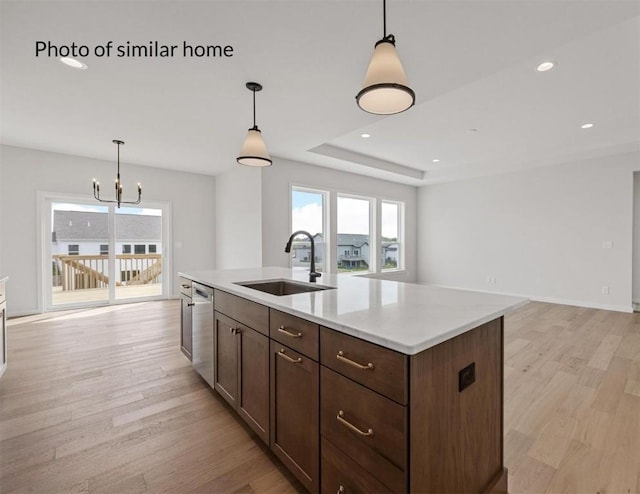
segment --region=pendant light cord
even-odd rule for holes
[[[255,100],[256,94],[255,88],[253,91],[252,89],[253,97],[253,128],[256,129],[257,129],[256,120],[256,104]]]
[[[386,0],[383,0],[383,39],[387,38],[386,23]]]

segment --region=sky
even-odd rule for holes
[[[292,194],[292,230],[306,230],[313,235],[322,231],[322,207],[323,195],[320,193],[306,192],[294,190]],[[363,234],[369,234],[369,206],[368,201],[360,199],[344,197],[338,197],[338,233]],[[383,203],[382,212],[382,237],[397,238],[397,206],[391,204]]]

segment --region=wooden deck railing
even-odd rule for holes
[[[106,288],[109,284],[109,255],[53,255],[53,285],[62,287],[63,291],[93,288]],[[116,256],[116,286],[148,284],[160,282],[162,271],[162,254],[120,254]]]

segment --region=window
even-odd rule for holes
[[[370,246],[371,202],[370,199],[338,195],[337,200],[337,250],[345,252],[343,256],[338,256],[337,263],[338,272],[348,272],[369,271],[371,263],[369,244]],[[352,248],[355,254],[356,249],[362,254],[357,257],[350,255]]]
[[[123,244],[122,247],[122,253],[125,254],[130,254],[131,252],[131,245],[129,244]]]
[[[148,247],[148,251],[151,255],[153,252],[153,254],[157,253],[157,248],[156,244],[150,244]]]
[[[146,252],[146,245],[144,244],[135,244],[134,249],[134,254],[145,254]]]
[[[108,255],[109,252],[108,247],[109,247],[108,244],[101,244],[100,247],[100,255]]]
[[[293,187],[291,194],[291,233],[300,230],[310,233],[314,239],[316,270],[320,272],[325,271],[325,203],[325,192]],[[294,240],[292,244],[291,266],[295,267],[302,266],[309,269],[311,260],[310,241],[305,235],[299,235]],[[298,248],[302,251],[297,253]]]
[[[68,247],[68,255],[79,255],[79,244],[69,244]]]
[[[315,239],[317,268],[321,266],[333,273],[376,273],[404,269],[404,202],[377,198],[361,197],[335,191],[325,191],[291,186],[291,232],[301,230],[309,232]],[[293,242],[291,253],[291,265],[309,268],[311,259],[309,238],[301,234]],[[336,238],[329,238],[329,231],[335,231]],[[328,228],[331,223],[335,228]]]
[[[380,244],[381,252],[380,263],[382,271],[399,269],[402,267],[401,248],[401,243],[402,205],[401,203],[381,201],[381,239]]]

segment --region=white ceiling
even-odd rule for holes
[[[415,185],[452,180],[638,149],[640,141],[640,1],[511,0],[507,1],[445,1],[389,0],[388,31],[396,35],[398,50],[417,98],[416,106],[403,114],[381,117],[364,113],[354,104],[375,42],[382,36],[380,0],[341,1],[109,1],[1,1],[1,143],[114,161],[114,137],[127,141],[121,155],[124,162],[216,175],[236,165],[235,158],[251,120],[251,95],[244,85],[249,79],[263,83],[265,89],[257,95],[257,120],[272,156],[291,159]],[[153,39],[165,44],[191,43],[232,45],[234,57],[209,59],[146,59],[86,57],[87,71],[74,70],[51,58],[35,57],[35,43],[38,39],[60,44],[147,43]],[[557,68],[544,74],[534,69],[543,60],[556,60]],[[585,122],[596,123],[591,130],[579,128]],[[363,131],[373,136],[362,140]]]

